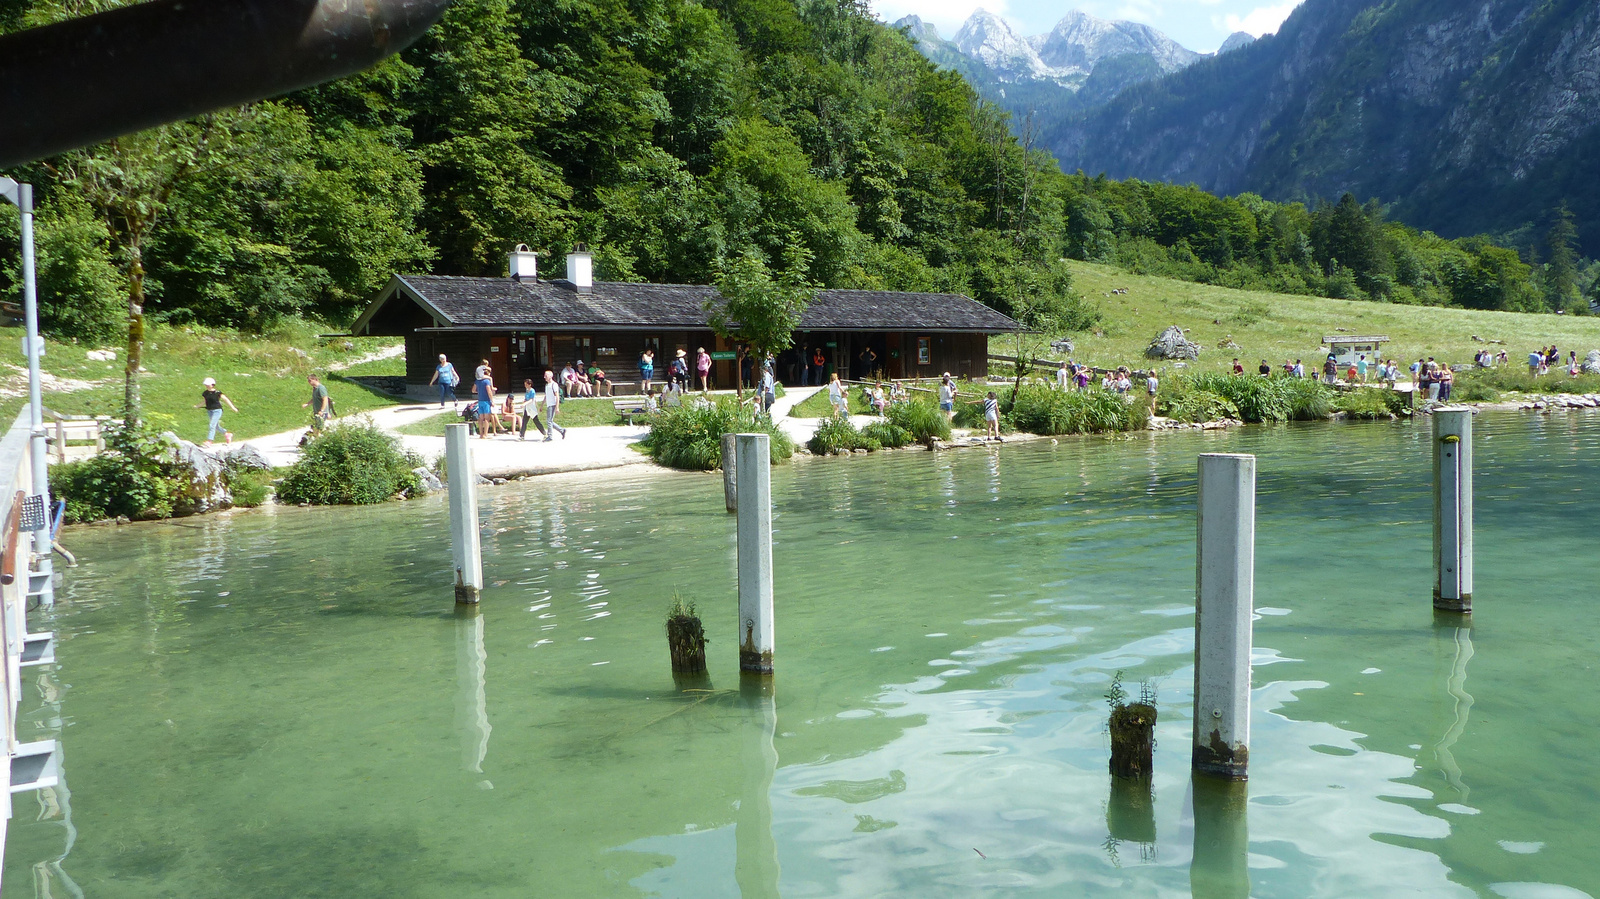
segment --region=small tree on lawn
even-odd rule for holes
[[[1095,305],[1072,290],[1070,272],[1060,263],[1045,267],[1023,267],[1016,272],[1015,295],[1010,316],[1024,327],[1014,334],[1014,382],[1012,400],[1014,404],[1022,379],[1033,369],[1032,360],[1049,345],[1054,335],[1088,330],[1098,323],[1101,313]]]
[[[721,338],[741,340],[762,360],[769,353],[778,353],[791,346],[793,333],[804,311],[815,295],[815,286],[804,277],[812,254],[796,240],[791,240],[785,250],[784,268],[774,275],[758,250],[749,248],[737,256],[719,263],[715,285],[720,296],[705,303],[711,329]],[[736,383],[742,395],[742,349],[741,358],[736,364]]]

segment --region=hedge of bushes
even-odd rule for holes
[[[758,415],[731,399],[723,399],[713,402],[693,403],[667,408],[652,418],[650,431],[641,444],[642,449],[658,463],[668,467],[687,470],[713,470],[721,465],[721,438],[728,433],[765,433],[770,437],[769,452],[773,464],[788,459],[795,453],[795,443],[765,415]]]

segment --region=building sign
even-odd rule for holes
[[[738,357],[735,351],[713,351],[709,353],[712,360],[719,361],[729,361],[734,360]]]

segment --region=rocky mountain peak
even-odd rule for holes
[[[1249,45],[1255,42],[1256,38],[1247,32],[1240,31],[1232,34],[1226,38],[1217,51],[1217,56]]]
[[[1191,51],[1147,25],[1124,21],[1108,21],[1071,9],[1043,40],[1039,52],[1042,61],[1051,67],[1089,70],[1102,59],[1131,54],[1150,55],[1164,73],[1176,71],[1200,59],[1202,55]]]
[[[961,52],[983,63],[1002,81],[1051,78],[1052,74],[1033,47],[1004,20],[986,10],[980,8],[971,15],[954,37],[953,42]]]

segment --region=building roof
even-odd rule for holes
[[[1391,341],[1387,336],[1349,336],[1340,335],[1324,337],[1322,343],[1329,345],[1384,343]]]
[[[400,295],[432,314],[437,328],[453,330],[633,330],[638,329],[695,330],[708,328],[705,301],[719,297],[712,286],[614,282],[597,282],[586,292],[565,281],[516,282],[509,279],[422,275],[396,276],[357,319],[353,331],[360,334],[382,307]],[[803,313],[798,330],[912,330],[936,332],[1011,332],[1022,328],[1016,321],[961,294],[828,289],[819,291]]]

